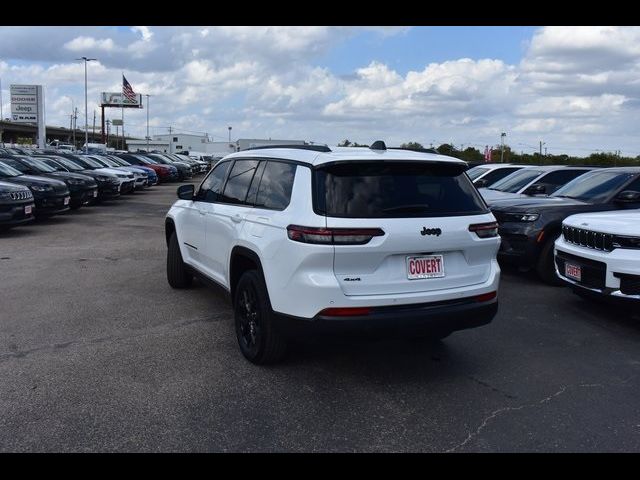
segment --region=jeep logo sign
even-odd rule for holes
[[[428,229],[424,226],[421,232],[420,232],[422,236],[429,235],[431,235],[440,236],[442,232],[440,228],[434,228]]]

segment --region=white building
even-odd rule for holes
[[[178,133],[155,135],[149,142],[149,150],[154,150],[166,153],[172,153],[184,151],[191,151],[208,154],[215,158],[224,156],[230,153],[251,148],[262,146],[283,144],[292,145],[302,145],[307,143],[303,140],[252,139],[240,139],[230,142],[210,142],[208,136]],[[147,150],[147,141],[143,139],[137,140],[131,139],[126,141],[129,151],[143,150]]]

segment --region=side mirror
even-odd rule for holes
[[[546,188],[544,185],[540,184],[536,184],[529,187],[524,191],[524,194],[529,195],[534,195],[545,194],[546,192]]]
[[[474,185],[477,187],[475,188],[483,188],[487,186],[488,184],[488,180],[484,179],[480,179],[475,182],[474,181]]]
[[[640,202],[640,192],[630,190],[626,190],[618,194],[615,198],[615,202],[631,203],[636,202]]]
[[[177,195],[179,199],[188,200],[193,200],[195,191],[195,188],[193,184],[186,184],[188,185],[183,185],[177,188]]]

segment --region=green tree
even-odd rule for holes
[[[424,149],[423,145],[417,142],[407,142],[409,143],[405,143],[401,144],[401,148],[405,149],[414,150],[419,150]]]

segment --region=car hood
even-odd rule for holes
[[[599,210],[598,206],[593,204],[574,199],[559,197],[531,197],[527,196],[526,198],[515,198],[502,201],[491,206],[491,211],[508,211],[523,212],[525,211],[533,213],[537,211],[558,209],[560,210],[565,208],[570,209],[574,208],[579,209],[583,207],[587,210]]]
[[[30,185],[47,186],[53,187],[55,191],[67,191],[68,189],[66,184],[61,180],[41,176],[26,175],[22,175],[18,176],[9,178],[4,180],[12,183],[16,183],[28,186]]]
[[[126,178],[131,179],[134,177],[131,173],[113,168],[108,168],[104,167],[106,168],[100,168],[93,171],[107,173],[113,175],[114,175],[120,178]]]
[[[83,174],[68,172],[60,172],[51,172],[46,175],[51,176],[60,177],[61,180],[66,179],[72,179],[83,180],[87,184],[95,185],[95,181],[91,176]]]
[[[28,190],[28,188],[24,186],[12,183],[5,181],[0,181],[0,192],[16,192]]]
[[[478,190],[482,196],[487,203],[492,203],[493,201],[505,199],[517,198],[521,197],[521,194],[505,192],[500,191],[496,190],[492,190],[488,188],[481,188]]]
[[[566,218],[563,223],[568,226],[578,228],[596,231],[602,233],[607,233],[623,235],[640,236],[640,210],[629,210],[625,211],[577,214]]]

